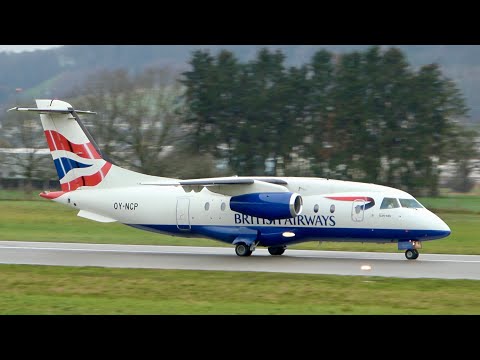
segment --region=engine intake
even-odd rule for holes
[[[244,214],[261,218],[270,219],[282,219],[293,218],[301,213],[303,206],[303,199],[299,194],[288,192],[270,192],[266,193],[252,193],[235,196],[230,199],[230,206],[231,210]]]

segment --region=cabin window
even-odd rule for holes
[[[330,212],[333,213],[335,212],[335,206],[333,203],[330,207]]]
[[[402,207],[407,208],[423,208],[423,207],[419,202],[414,199],[399,199],[402,206]]]
[[[314,207],[314,211],[316,214],[319,210],[319,205],[317,204],[316,203]]]
[[[401,206],[398,204],[398,200],[395,198],[384,198],[380,207],[380,209],[387,209],[398,208]]]
[[[209,202],[206,202],[204,207],[207,212],[209,209]]]
[[[221,210],[224,211],[225,211],[226,207],[226,205],[223,201],[221,205]]]

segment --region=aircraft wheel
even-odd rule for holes
[[[418,258],[419,254],[418,250],[414,249],[408,249],[407,251],[406,249],[405,255],[408,260],[414,260]]]
[[[248,246],[244,243],[238,243],[237,245],[236,243],[235,251],[238,256],[250,256],[252,253],[249,246]]]
[[[276,247],[268,247],[268,252],[272,255],[282,255],[285,251],[286,248],[283,246],[278,247],[278,246]]]

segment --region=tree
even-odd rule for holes
[[[8,136],[9,140],[6,147],[11,149],[8,154],[4,154],[0,160],[3,165],[9,167],[11,175],[20,177],[24,182],[24,192],[31,195],[32,189],[32,180],[37,179],[45,180],[56,178],[56,174],[52,165],[52,160],[49,152],[41,152],[48,147],[41,124],[37,114],[19,112],[15,111],[8,114],[2,127],[4,135]]]
[[[329,177],[330,173],[331,163],[333,155],[332,150],[336,142],[336,138],[333,129],[335,109],[334,104],[333,92],[335,85],[335,74],[336,68],[334,54],[325,50],[321,50],[314,54],[311,61],[307,66],[308,71],[306,81],[308,84],[308,101],[306,117],[305,134],[305,138],[302,145],[304,157],[311,161],[310,166],[314,176]]]
[[[479,133],[474,129],[469,129],[458,126],[451,132],[454,136],[455,140],[447,145],[449,154],[450,161],[452,165],[453,170],[448,181],[447,186],[453,190],[459,192],[466,193],[472,190],[475,184],[475,183],[470,177],[470,176],[474,170],[480,169],[479,155],[480,155],[479,149],[480,141]]]
[[[409,148],[404,156],[409,162],[409,169],[404,174],[403,182],[411,192],[416,192],[423,189],[431,196],[436,196],[440,193],[438,186],[440,173],[439,166],[449,160],[448,142],[458,143],[462,138],[457,136],[456,125],[455,120],[465,115],[467,111],[463,97],[454,83],[442,74],[437,64],[424,65],[412,79],[412,91],[411,106],[412,114],[410,123],[408,127],[409,133],[408,142]]]
[[[244,111],[244,120],[237,125],[237,140],[234,148],[235,152],[231,167],[239,173],[253,175],[265,175],[267,158],[274,162],[271,172],[275,175],[278,157],[282,158],[290,153],[292,145],[292,138],[290,134],[294,132],[294,124],[285,132],[285,125],[289,123],[285,105],[286,101],[286,87],[287,81],[284,64],[285,56],[279,51],[272,52],[266,48],[262,48],[258,53],[256,58],[243,67],[242,78],[247,90],[242,98],[242,103]]]
[[[333,129],[335,139],[335,143],[332,156],[330,162],[331,170],[334,176],[341,179],[349,179],[362,181],[365,176],[361,164],[364,153],[365,144],[369,141],[369,135],[367,131],[366,120],[365,94],[367,87],[367,80],[364,72],[363,55],[359,52],[354,52],[341,56],[337,65],[335,88],[333,94],[335,114],[334,118]]]
[[[455,133],[456,120],[467,114],[464,99],[454,83],[444,76],[436,64],[424,65],[418,71],[411,68],[404,54],[398,48],[390,48],[384,51],[378,46],[373,46],[364,51],[356,51],[336,56],[324,50],[315,53],[310,62],[302,66],[285,68],[285,57],[280,51],[260,50],[252,61],[241,63],[230,53],[223,50],[217,57],[205,51],[194,52],[190,62],[192,69],[184,73],[181,81],[186,87],[186,102],[190,110],[187,122],[191,127],[191,144],[195,150],[227,163],[235,173],[246,175],[312,175],[368,182],[377,182],[418,193],[438,194],[439,166],[452,158],[445,144],[465,141],[465,137]]]
[[[190,110],[185,122],[191,126],[191,132],[190,136],[192,140],[191,148],[195,153],[213,152],[215,145],[215,139],[211,137],[215,125],[214,110],[218,100],[216,93],[213,88],[217,83],[214,77],[214,59],[208,51],[199,50],[194,52],[189,63],[191,70],[183,73],[183,77],[180,81],[186,88],[185,96]]]
[[[151,68],[135,76],[122,69],[111,71],[103,71],[89,78],[81,88],[77,89],[77,95],[72,97],[71,102],[76,104],[76,108],[99,109],[99,119],[85,119],[86,124],[91,126],[93,135],[103,152],[107,154],[109,158],[133,170],[152,175],[167,176],[162,165],[168,162],[170,154],[177,141],[185,131],[181,124],[186,110],[182,99],[183,89],[178,83],[167,85],[162,80],[165,75],[164,69]]]

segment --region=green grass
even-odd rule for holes
[[[472,212],[480,214],[480,196],[454,195],[456,196],[446,196],[435,198],[418,198],[419,201],[427,208],[434,211],[441,212]]]
[[[30,193],[27,193],[23,191],[17,190],[0,190],[0,201],[3,200],[17,200],[21,201],[25,200],[34,201],[41,201],[43,200],[38,194],[42,191],[35,190]]]
[[[19,201],[8,200],[0,202],[0,234],[1,240],[31,241],[76,242],[162,245],[207,246],[232,246],[215,240],[196,238],[192,239],[176,237],[138,230],[118,223],[99,223],[76,216],[77,211],[48,200],[36,201]],[[440,212],[439,216],[448,223],[452,230],[452,234],[447,238],[436,241],[423,242],[423,253],[480,254],[480,239],[476,238],[480,231],[480,215],[475,213],[448,213]],[[397,244],[341,243],[335,242],[307,242],[290,247],[296,249],[397,252]]]
[[[253,276],[235,272],[135,269],[84,268],[52,266],[10,265],[0,265],[0,314],[306,314],[480,314],[480,288],[477,281],[467,280],[404,279],[359,276],[342,276],[299,274],[257,273]]]

